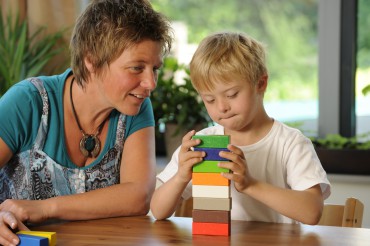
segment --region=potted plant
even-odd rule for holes
[[[152,93],[151,98],[156,124],[157,150],[166,145],[166,153],[168,157],[172,155],[173,151],[181,144],[181,139],[186,132],[192,129],[200,130],[200,129],[209,125],[211,121],[203,103],[200,98],[196,90],[192,86],[189,75],[189,71],[187,67],[179,64],[176,58],[172,57],[168,57],[164,59],[163,68],[159,71],[157,85],[156,89]]]
[[[329,173],[364,175],[370,175],[370,133],[364,134],[349,138],[344,137],[338,134],[329,134],[324,138],[311,137],[311,140],[314,145],[317,154],[325,170]]]
[[[0,93],[0,97],[15,83],[29,77],[39,75],[42,70],[50,60],[52,58],[63,50],[62,48],[54,48],[58,41],[62,40],[63,31],[57,32],[53,34],[46,35],[42,35],[42,31],[46,28],[41,26],[31,37],[28,37],[28,26],[27,19],[20,20],[19,15],[15,16],[8,14],[6,22],[0,10]]]

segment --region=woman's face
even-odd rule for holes
[[[115,108],[120,112],[127,115],[136,115],[139,111],[144,99],[150,96],[151,91],[156,87],[157,82],[158,70],[162,65],[162,48],[161,43],[149,40],[146,40],[123,51],[123,53],[114,61],[104,69],[101,78],[102,82],[98,83],[100,94],[101,92],[103,98],[110,108]]]

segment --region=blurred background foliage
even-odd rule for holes
[[[266,94],[266,101],[314,99],[318,98],[318,32],[317,28],[318,16],[318,0],[266,0],[262,1],[258,0],[185,0],[152,0],[153,7],[168,16],[170,20],[185,22],[188,28],[188,42],[197,43],[207,35],[213,32],[224,30],[243,31],[267,45],[267,57],[270,80],[270,85]],[[370,23],[370,4],[366,3],[367,0],[359,0],[359,9],[358,58],[358,72],[365,70],[370,70],[370,37],[368,30]]]

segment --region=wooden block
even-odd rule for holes
[[[225,186],[229,186],[231,181],[221,175],[220,173],[199,173],[193,172],[192,175],[192,184],[195,185],[208,185]]]
[[[226,172],[226,173],[230,172],[230,170],[225,168],[221,168],[217,166],[220,161],[203,161],[193,166],[193,172],[213,173],[217,173]]]
[[[194,198],[193,199],[193,209],[202,210],[219,210],[230,211],[232,207],[232,198],[212,198],[196,197]]]
[[[32,235],[18,234],[18,236],[20,240],[19,246],[48,246],[48,238],[46,237],[34,236]]]
[[[230,211],[214,210],[199,210],[193,209],[192,214],[193,222],[212,223],[230,223],[231,214]]]
[[[230,196],[230,186],[218,186],[200,185],[193,185],[192,188],[192,196],[195,197],[199,197],[218,198],[229,198]]]
[[[195,135],[191,138],[194,139],[200,139],[201,141],[201,143],[196,147],[213,148],[227,148],[227,146],[230,142],[230,136],[226,135]]]
[[[30,235],[42,237],[44,237],[48,238],[49,246],[55,246],[57,241],[56,234],[56,232],[52,232],[38,231],[18,231],[17,234]]]
[[[219,152],[222,151],[231,152],[226,148],[200,148],[196,147],[195,146],[194,151],[202,151],[206,152],[206,156],[202,158],[204,159],[202,160],[225,161],[230,161],[227,159],[219,156]]]
[[[216,235],[229,236],[230,234],[230,227],[231,223],[209,223],[193,222],[192,225],[192,234],[195,235]]]

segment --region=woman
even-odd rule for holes
[[[19,82],[4,95],[0,101],[0,245],[14,245],[19,242],[18,238],[10,229],[28,230],[24,222],[36,223],[51,219],[74,220],[82,220],[118,216],[145,215],[149,209],[149,202],[155,187],[155,162],[154,119],[149,96],[156,85],[157,71],[162,66],[162,58],[171,48],[171,31],[169,22],[161,15],[153,10],[149,2],[145,0],[106,0],[92,2],[78,19],[71,40],[71,68],[59,75],[38,77]]]

